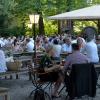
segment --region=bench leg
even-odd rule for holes
[[[3,100],[10,100],[10,99],[7,93],[5,96],[5,99]]]
[[[13,78],[11,74],[10,77],[11,80]]]
[[[5,76],[5,79],[7,79],[7,76]]]
[[[31,74],[32,73],[28,72],[29,76],[29,80],[31,80],[32,79]]]
[[[19,75],[17,73],[16,75],[16,79],[19,79]]]

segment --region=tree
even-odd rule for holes
[[[11,20],[13,17],[13,16],[12,12],[14,8],[16,5],[15,1],[13,0],[1,0],[0,3],[0,33],[4,33],[0,35],[6,35],[4,34],[6,30],[6,28],[7,30],[9,26],[7,26],[11,24]]]
[[[46,23],[44,26],[44,22],[49,24],[50,23],[45,21],[49,21],[45,19],[49,16],[50,16],[61,13],[68,11],[71,11],[76,9],[83,8],[89,6],[93,4],[100,4],[100,0],[92,0],[92,3],[87,2],[87,0],[28,0],[30,1],[26,0],[0,0],[0,28],[1,26],[4,27],[0,29],[6,30],[4,29],[6,28],[13,29],[17,29],[18,27],[18,30],[14,32],[16,32],[18,34],[23,33],[23,35],[26,31],[26,27],[29,22],[29,14],[36,13],[40,14],[39,27],[39,33],[44,35],[45,31],[45,29],[47,33],[47,29],[46,30],[45,26],[46,25],[46,27],[50,25],[47,25]],[[51,25],[54,26],[51,24],[53,24],[57,23],[57,21],[51,21],[50,24]],[[60,25],[58,21],[58,32],[59,33],[60,33],[59,31],[60,29]],[[53,27],[51,27],[51,32],[55,31]],[[48,32],[50,32],[50,28],[49,30]],[[76,23],[78,23],[77,21]],[[56,26],[55,28],[57,28]],[[2,30],[1,32],[3,32]]]

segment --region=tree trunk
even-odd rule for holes
[[[43,12],[38,13],[40,14],[39,21],[39,35],[45,35],[44,26],[43,18],[42,13]]]
[[[60,22],[59,20],[57,21],[58,27],[58,34],[61,34]]]
[[[100,34],[100,20],[98,20],[98,25],[97,23],[98,30],[98,34]]]
[[[0,15],[0,36],[5,36],[5,29],[7,28],[7,24],[6,26],[5,22],[7,20],[7,16],[5,15]]]
[[[71,20],[67,20],[67,28],[69,28],[70,32],[69,30],[69,34],[72,34],[73,28],[73,21]],[[71,5],[71,0],[67,0],[67,7],[66,11],[68,12],[72,9],[70,7]]]

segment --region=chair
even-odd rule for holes
[[[95,65],[91,63],[87,63],[85,64],[74,64],[72,65],[72,69],[70,74],[69,76],[65,75],[66,78],[67,76],[67,81],[66,79],[65,83],[67,87],[69,97],[70,95],[70,100],[71,100],[76,97],[78,98],[82,98],[80,97],[87,95],[89,97],[94,97],[96,93],[96,89],[97,77],[96,72],[94,66]]]
[[[44,75],[47,73],[42,73],[38,72],[38,66],[37,68],[33,68],[31,64],[28,65],[28,66],[31,77],[32,82],[34,87],[35,87],[30,94],[29,97],[31,97],[34,92],[38,90],[43,90],[44,91],[44,95],[45,95],[46,100],[51,100],[51,98],[47,92],[45,91],[44,90],[49,86],[50,86],[50,82],[46,82],[42,81],[39,77],[40,75]]]

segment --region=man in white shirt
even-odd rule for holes
[[[86,43],[86,44],[83,51],[85,51],[87,56],[90,60],[90,62],[97,63],[99,62],[99,59],[97,46],[95,42],[94,41],[94,40],[91,41]]]
[[[30,38],[30,40],[34,45],[34,41],[33,38]]]
[[[52,57],[56,59],[56,58],[59,59],[60,59],[61,49],[61,45],[59,44],[57,39],[54,39],[52,47]]]
[[[31,39],[26,39],[27,44],[26,45],[26,51],[31,52],[33,51],[34,47],[34,43],[31,41],[29,40]]]
[[[63,40],[64,43],[62,45],[62,49],[61,50],[62,52],[71,53],[72,51],[71,39],[68,37]]]
[[[83,32],[85,35],[86,40],[87,42],[85,46],[84,47],[82,52],[86,53],[87,56],[90,60],[90,62],[97,63],[99,62],[99,59],[97,46],[94,40],[95,39],[96,29],[93,27],[89,26],[89,27],[84,28]]]
[[[7,70],[6,61],[4,52],[1,50],[0,51],[0,72],[6,72]],[[1,48],[1,47],[0,46],[0,48]]]

